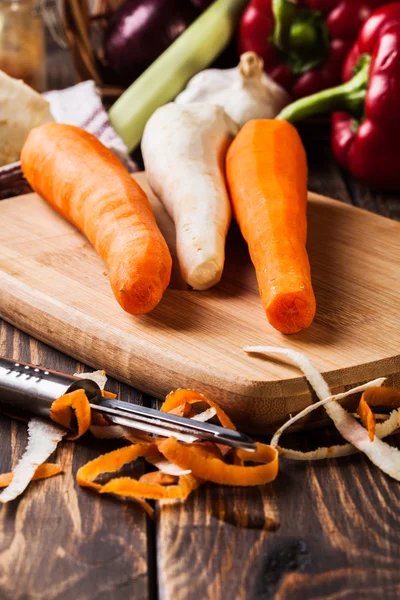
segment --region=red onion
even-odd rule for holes
[[[130,83],[142,72],[183,32],[198,15],[199,11],[194,8],[188,0],[125,0],[117,10],[110,21],[105,37],[105,57],[109,66],[118,76],[122,83]]]
[[[207,8],[214,0],[191,0],[192,4],[201,10],[203,10]]]

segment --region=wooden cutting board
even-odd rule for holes
[[[205,293],[190,290],[182,283],[175,263],[172,283],[159,306],[149,315],[133,317],[123,312],[111,293],[105,267],[85,238],[35,194],[0,202],[0,316],[22,330],[89,365],[105,369],[111,375],[160,398],[176,387],[196,388],[219,402],[244,430],[264,432],[312,401],[308,385],[297,369],[287,362],[246,355],[242,346],[257,344],[290,347],[304,352],[325,376],[333,391],[337,392],[377,376],[388,375],[390,384],[400,385],[400,224],[353,207],[313,194],[309,194],[309,251],[318,309],[315,321],[308,330],[292,336],[283,336],[269,326],[260,303],[254,274],[245,244],[234,226],[228,239],[226,267],[221,284]],[[172,222],[154,196],[152,202],[161,228],[174,254],[174,234]],[[139,180],[144,186],[143,174],[137,174]]]

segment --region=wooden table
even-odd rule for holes
[[[331,599],[400,598],[400,515],[400,486],[383,475],[362,456],[305,464],[282,461],[278,480],[265,488],[235,489],[207,484],[183,503],[157,505],[155,522],[151,522],[137,504],[100,496],[77,486],[75,476],[78,467],[104,450],[104,445],[87,436],[75,443],[64,441],[53,460],[63,466],[64,474],[47,481],[34,482],[22,497],[0,509],[0,600],[116,600],[123,599],[202,600]],[[310,166],[310,189],[400,220],[400,197],[373,193],[339,170],[331,156],[325,126],[304,130]],[[17,330],[4,322],[0,322],[0,354],[70,373],[85,367]],[[26,425],[0,415],[1,449],[0,472],[10,471],[26,445]],[[50,63],[53,86],[60,87],[72,79],[67,56],[57,54]],[[125,400],[153,406],[155,401],[124,385],[110,380],[109,388]],[[303,448],[327,443],[331,431],[299,434],[292,442]],[[60,63],[64,74],[60,80]]]

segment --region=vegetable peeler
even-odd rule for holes
[[[7,412],[17,411],[50,419],[50,409],[53,402],[64,394],[80,389],[84,390],[90,403],[91,410],[101,413],[110,423],[165,437],[173,436],[180,441],[191,443],[197,440],[204,440],[250,451],[256,451],[255,442],[243,433],[215,425],[163,412],[142,406],[103,397],[99,386],[92,380],[79,378],[50,370],[0,357],[0,410]]]

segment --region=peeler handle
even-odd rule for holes
[[[100,394],[100,388],[94,381],[77,378],[50,370],[0,357],[0,408],[33,414],[43,417],[49,418],[51,404],[62,395],[77,389],[84,389],[90,401]]]

